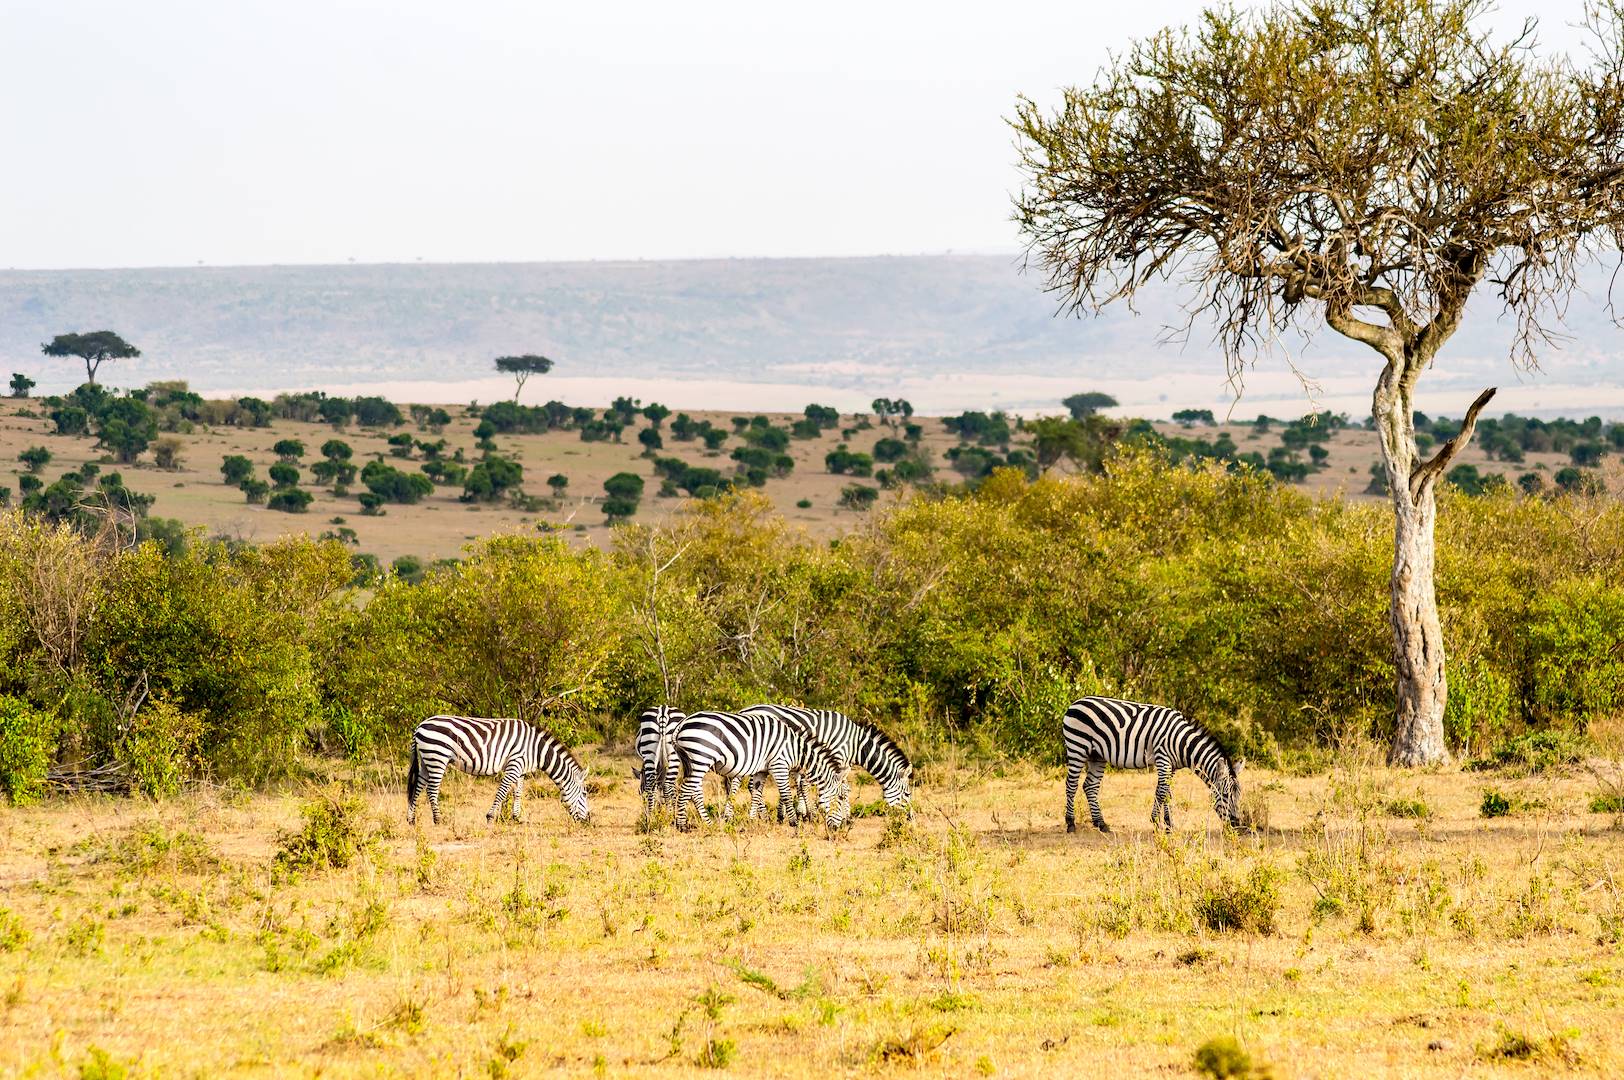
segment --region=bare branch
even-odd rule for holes
[[[1431,459],[1416,466],[1410,477],[1410,492],[1412,499],[1418,499],[1428,485],[1433,484],[1470,440],[1480,413],[1497,392],[1497,388],[1491,387],[1482,392],[1468,408],[1458,433],[1443,444]]]

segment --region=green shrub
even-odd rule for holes
[[[205,727],[204,718],[182,712],[172,701],[160,698],[150,701],[132,717],[118,756],[133,789],[154,798],[167,798],[179,794],[182,783],[192,772],[196,747]]]
[[[24,805],[36,801],[44,789],[46,777],[56,751],[56,724],[52,718],[23,700],[9,696],[0,696],[0,788],[14,805]]]
[[[1265,1080],[1273,1074],[1267,1066],[1254,1064],[1252,1058],[1232,1036],[1218,1036],[1208,1041],[1196,1050],[1193,1061],[1195,1071],[1214,1080]]]
[[[302,825],[297,831],[282,833],[274,861],[284,871],[318,870],[347,867],[372,845],[374,838],[365,821],[365,804],[352,792],[331,789],[317,794],[301,806]]]
[[[1495,745],[1486,757],[1472,762],[1471,767],[1478,769],[1501,767],[1517,768],[1536,773],[1580,763],[1589,752],[1589,746],[1584,737],[1573,732],[1561,730],[1544,730],[1527,733]]]
[[[1480,815],[1485,818],[1491,818],[1507,816],[1513,813],[1516,805],[1513,798],[1493,789],[1485,789],[1480,806]]]
[[[1386,802],[1383,807],[1383,812],[1389,816],[1402,818],[1417,819],[1423,819],[1431,817],[1431,811],[1424,801],[1418,798],[1395,798]]]
[[[267,504],[268,509],[289,513],[305,513],[315,497],[308,491],[296,487],[276,491],[271,494]]]
[[[1590,811],[1594,813],[1624,814],[1624,792],[1613,791],[1599,793],[1593,797],[1589,805]]]
[[[8,909],[0,907],[0,953],[13,952],[26,945],[30,937],[29,933],[18,917]]]
[[[1244,880],[1222,875],[1204,886],[1195,901],[1194,911],[1198,920],[1210,930],[1217,932],[1241,932],[1267,935],[1273,933],[1280,904],[1279,873],[1265,864],[1251,867]]]

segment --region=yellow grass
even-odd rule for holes
[[[1175,835],[1163,841],[1149,832],[1150,776],[1112,773],[1103,800],[1116,834],[1062,833],[1059,771],[942,760],[922,767],[915,822],[866,815],[840,840],[755,822],[682,834],[662,825],[641,832],[629,758],[598,754],[592,824],[572,825],[546,782],[532,786],[524,824],[485,824],[492,782],[454,778],[445,791],[446,826],[406,827],[402,793],[391,783],[348,778],[365,795],[375,848],[348,868],[283,875],[272,864],[280,831],[297,827],[300,792],[253,796],[211,791],[166,804],[80,798],[0,812],[0,1032],[0,1073],[165,1076],[341,1076],[708,1075],[716,1063],[739,1075],[1186,1076],[1202,1043],[1229,1035],[1277,1077],[1624,1075],[1624,837],[1611,817],[1587,812],[1592,778],[1392,773],[1351,752],[1328,776],[1250,775],[1249,797],[1265,806],[1270,825],[1256,837],[1221,834],[1199,783],[1184,773],[1175,784]],[[1272,931],[1215,931],[1200,919],[1204,903],[1272,875],[1280,898]],[[1514,791],[1543,809],[1490,821],[1477,814],[1485,785]],[[1427,817],[1389,817],[1391,807],[1420,800]]]

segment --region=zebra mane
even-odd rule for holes
[[[894,755],[906,766],[912,766],[911,759],[903,749],[884,730],[873,724],[863,720],[853,721],[877,742],[884,751]]]
[[[1190,724],[1200,735],[1203,748],[1211,748],[1228,771],[1229,778],[1233,780],[1236,774],[1232,757],[1223,744],[1212,731],[1200,723],[1180,713],[1186,723]]]
[[[536,724],[529,724],[531,728],[536,731],[544,746],[549,746],[558,750],[562,756],[576,772],[584,774],[584,767],[568,745],[563,742],[558,736],[548,729]]]

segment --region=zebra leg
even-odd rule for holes
[[[679,830],[686,831],[690,828],[687,818],[687,808],[690,801],[696,807],[700,821],[708,823],[709,819],[703,800],[703,782],[706,770],[702,770],[689,766],[685,780],[677,794],[677,823]]]
[[[1155,756],[1154,762],[1157,778],[1155,797],[1151,819],[1153,827],[1165,825],[1166,830],[1171,831],[1171,817],[1170,812],[1171,794],[1170,781],[1171,771],[1170,762],[1165,754],[1158,752]]]
[[[440,788],[445,774],[446,762],[432,759],[425,759],[423,767],[424,776],[433,824],[439,825],[441,821],[439,802]]]
[[[750,777],[748,788],[749,792],[749,808],[748,815],[752,820],[766,817],[766,810],[764,792],[764,783],[762,775],[758,773]]]
[[[497,818],[508,795],[518,782],[521,775],[522,764],[516,759],[508,763],[502,774],[502,780],[499,786],[495,799],[487,814],[487,822],[493,821]]]
[[[1074,810],[1076,797],[1079,781],[1082,771],[1082,763],[1073,761],[1068,758],[1066,766],[1064,823],[1066,832],[1073,834],[1076,830]]]
[[[1099,793],[1105,769],[1105,761],[1091,758],[1087,764],[1087,770],[1084,786],[1085,795],[1089,806],[1093,826],[1102,833],[1110,833],[1111,829],[1104,820],[1099,803]]]
[[[523,779],[521,775],[515,782],[512,797],[512,815],[515,822],[520,822],[522,819],[521,813],[522,791]]]
[[[739,789],[741,781],[738,776],[723,777],[723,785],[721,815],[723,821],[728,822],[732,820],[734,812],[733,807],[733,799]]]
[[[811,817],[807,793],[805,774],[797,774],[795,785],[795,807],[797,815],[801,818],[807,819]]]
[[[415,825],[417,805],[421,786],[421,779],[419,755],[415,745],[412,749],[412,755],[407,778],[408,812],[408,825]]]
[[[772,778],[779,794],[779,807],[786,815],[788,822],[791,826],[798,826],[799,820],[797,816],[794,797],[790,784],[788,767],[781,765],[775,765],[770,767]]]
[[[645,817],[652,817],[654,811],[657,792],[657,782],[655,772],[656,765],[652,762],[645,762],[642,768],[640,782],[640,793],[643,800]],[[675,798],[674,785],[670,785],[664,793],[668,801]]]
[[[677,799],[679,766],[674,754],[668,758],[664,775],[661,779],[663,796],[667,802],[673,802]]]

